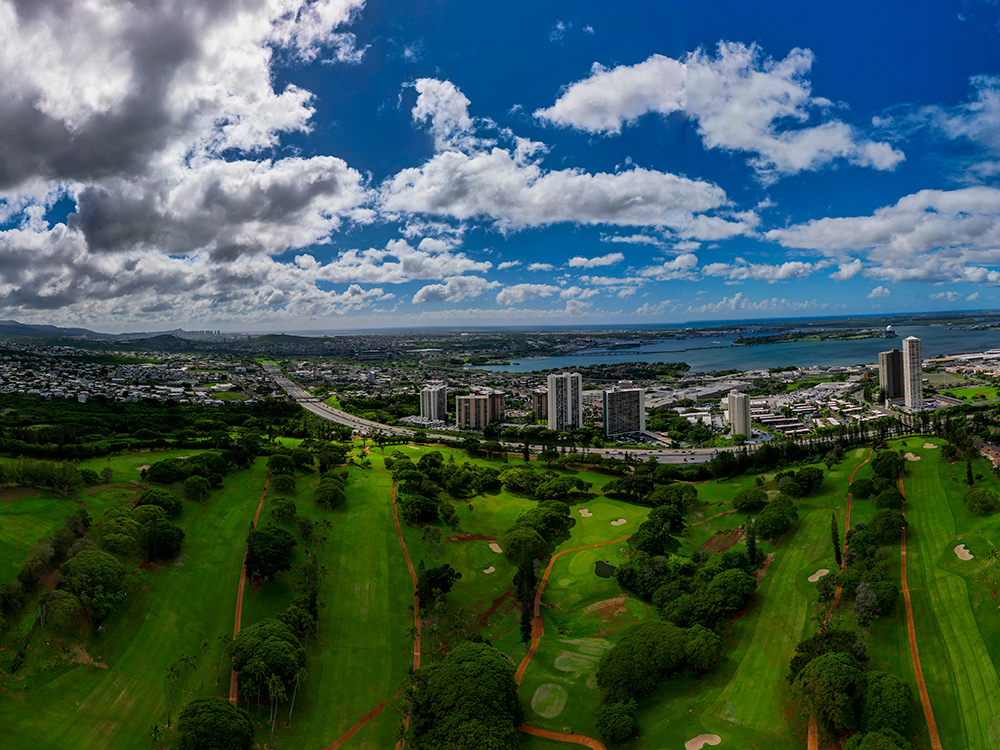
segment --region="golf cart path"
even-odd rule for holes
[[[241,627],[241,619],[244,589],[246,578],[246,561],[247,551],[245,547],[240,577],[238,586],[234,628],[234,637],[239,634]],[[256,528],[263,505],[265,501],[271,475],[269,469],[265,482],[263,490],[253,521],[252,528]],[[229,694],[229,701],[235,706],[238,700],[238,679],[237,672],[234,668],[231,672],[231,678]]]

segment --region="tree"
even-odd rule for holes
[[[305,651],[301,646],[298,638],[289,626],[277,618],[266,618],[243,629],[229,644],[227,650],[233,661],[234,668],[243,676],[244,671],[253,672],[259,664],[259,674],[263,677],[276,673],[284,682],[290,681],[305,664]],[[264,679],[252,680],[258,688],[263,685]]]
[[[516,527],[507,532],[501,539],[501,545],[508,560],[517,567],[521,567],[544,553],[548,547],[544,538],[535,530],[531,528]]]
[[[745,541],[747,554],[751,562],[755,564],[758,560],[758,552],[756,544],[756,537],[753,519],[748,516],[745,532]]]
[[[501,652],[487,643],[465,642],[451,651],[440,661],[420,669],[414,673],[409,734],[409,745],[415,750],[434,750],[447,747],[451,750],[512,750],[520,746],[519,727],[523,720],[523,711],[514,680],[514,666]]]
[[[163,729],[157,722],[151,725],[149,733],[152,741],[152,748],[155,750],[160,740],[163,736]]]
[[[99,623],[108,617],[124,597],[126,581],[126,571],[120,562],[112,555],[103,551],[91,549],[81,551],[60,566],[64,586],[70,591],[77,595],[81,602],[93,611],[95,622]]]
[[[857,724],[856,705],[861,694],[862,674],[855,661],[848,655],[834,652],[825,654],[810,661],[799,674],[792,686],[792,695],[805,714],[816,717],[822,727],[834,738],[856,729]]]
[[[346,501],[346,493],[343,478],[339,476],[339,472],[327,472],[317,486],[314,497],[316,502],[328,511],[341,505]]]
[[[173,684],[176,679],[179,678],[181,673],[179,668],[176,663],[174,663],[168,666],[166,676],[168,691],[167,728],[171,728],[172,694]]]
[[[831,518],[831,534],[837,568],[841,568],[843,565],[842,551],[839,532],[839,528],[835,513],[832,513]]]
[[[609,702],[616,702],[645,695],[655,690],[663,676],[681,669],[685,665],[686,631],[669,622],[653,620],[629,628],[611,650],[605,653],[599,663],[597,674],[598,685]]]
[[[304,667],[300,667],[296,672],[292,679],[294,686],[292,699],[288,716],[286,722],[286,726],[289,726],[294,709],[295,701],[300,684],[304,680],[307,675],[306,671]]]
[[[851,494],[854,499],[867,499],[875,494],[875,490],[873,481],[867,478],[864,478],[853,481],[850,485],[850,490]]]
[[[872,620],[878,617],[879,609],[878,597],[867,582],[863,582],[858,585],[855,594],[855,614],[858,624],[864,628],[868,628]]]
[[[966,461],[966,482],[971,488],[975,482],[974,478],[971,461]]]
[[[211,485],[209,481],[203,477],[198,475],[192,475],[185,480],[183,484],[184,493],[187,498],[201,502],[205,496],[211,489]]]
[[[990,515],[995,512],[1000,503],[1000,496],[995,492],[985,488],[982,487],[969,490],[965,495],[963,500],[970,512],[977,516],[983,517]]]
[[[597,721],[597,728],[602,737],[611,742],[622,742],[631,738],[636,728],[635,717],[638,707],[635,699],[626,699],[625,701],[605,704],[598,712]]]
[[[733,500],[733,508],[738,511],[749,512],[753,512],[763,508],[767,501],[767,494],[763,489],[756,487],[752,487],[743,490],[736,495]]]
[[[79,599],[70,592],[56,589],[50,593],[45,600],[45,615],[44,622],[45,626],[64,631],[68,631],[80,625],[81,622],[85,622],[83,608]]]
[[[871,671],[865,677],[865,697],[861,717],[861,724],[864,731],[873,732],[883,729],[888,729],[901,733],[907,731],[912,705],[912,693],[908,684],[895,675],[878,671]]]
[[[441,566],[423,570],[418,578],[417,591],[420,607],[425,608],[431,599],[445,595],[451,590],[455,582],[461,579],[462,575],[453,569],[451,565],[447,563]]]
[[[722,658],[723,644],[721,637],[714,632],[700,625],[695,625],[687,630],[685,649],[685,658],[689,666],[693,669],[700,672],[706,671],[715,665]]]
[[[140,528],[138,539],[141,547],[149,562],[153,562],[159,559],[167,559],[176,556],[181,548],[185,535],[183,530],[165,519],[154,517]]]
[[[249,716],[246,711],[230,704],[227,700],[216,698],[191,700],[181,711],[178,726],[180,737],[180,750],[250,750],[253,744],[254,730]]]
[[[147,505],[154,505],[162,508],[171,518],[179,515],[182,509],[182,502],[177,496],[167,490],[159,488],[153,488],[143,493],[136,503],[136,507]]]
[[[269,457],[267,464],[268,468],[272,474],[293,474],[295,467],[292,457],[286,454],[276,453]]]
[[[294,537],[284,529],[273,525],[269,525],[260,530],[252,530],[248,535],[246,561],[246,572],[248,577],[259,576],[266,579],[270,579],[279,572],[291,569],[291,563],[292,551],[297,543]]]
[[[270,485],[276,492],[283,493],[293,493],[296,488],[296,480],[293,474],[279,474],[274,476],[270,484]]]
[[[855,734],[844,743],[843,750],[913,750],[913,745],[907,741],[901,734],[890,729],[883,729],[865,734]]]

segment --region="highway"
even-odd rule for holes
[[[412,437],[415,431],[391,426],[357,417],[341,410],[330,407],[282,374],[276,365],[268,363],[261,365],[278,387],[282,388],[291,398],[318,417],[371,434],[376,430],[389,435]],[[596,453],[607,457],[624,458],[626,453],[644,462],[651,456],[660,463],[681,465],[707,463],[721,450],[741,450],[735,447],[728,448],[674,449],[652,448],[648,449],[588,448],[587,453]],[[432,434],[433,438],[442,442],[461,442],[463,438],[454,436]],[[509,452],[519,452],[523,446],[519,443],[504,443]],[[544,446],[532,445],[532,452],[542,451]],[[754,450],[752,445],[746,449]]]

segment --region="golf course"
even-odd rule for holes
[[[296,699],[279,701],[273,726],[269,696],[238,693],[238,704],[247,709],[262,748],[387,748],[398,744],[407,713],[405,693],[419,635],[421,666],[435,662],[470,636],[491,642],[517,667],[518,690],[524,713],[522,747],[537,750],[583,744],[603,748],[597,718],[603,697],[596,678],[601,659],[631,626],[659,619],[657,608],[624,591],[612,573],[631,555],[628,539],[650,515],[650,507],[604,494],[611,474],[572,465],[553,467],[553,472],[591,485],[569,501],[571,524],[540,571],[529,645],[521,642],[512,566],[497,541],[536,501],[500,488],[465,499],[443,498],[454,510],[454,525],[430,527],[400,522],[392,473],[382,467],[384,456],[403,454],[415,462],[434,451],[445,461],[499,470],[526,463],[518,456],[473,459],[457,448],[417,445],[374,447],[357,441],[349,452],[345,503],[329,511],[312,501],[321,475],[309,466],[296,472],[296,490],[284,494],[320,533],[295,545],[290,570],[267,581],[246,578],[240,608],[241,628],[280,615],[304,585],[300,570],[309,551],[320,565],[322,614],[304,642],[306,668],[296,684]],[[265,458],[258,458],[247,468],[234,471],[201,502],[186,500],[176,522],[184,531],[183,551],[171,562],[134,566],[127,603],[85,639],[43,628],[35,635],[19,673],[0,676],[0,711],[5,718],[4,748],[27,749],[176,747],[167,717],[195,698],[229,697],[231,665],[223,647],[232,638],[248,527],[260,507],[259,528],[271,522],[276,500]],[[867,628],[865,639],[872,667],[901,677],[915,696],[908,737],[916,748],[933,748],[911,654],[917,652],[941,747],[990,748],[1000,743],[1000,627],[995,545],[1000,519],[975,517],[964,506],[966,465],[944,462],[939,438],[910,438],[888,446],[905,455],[901,483],[905,496],[907,583],[914,626],[915,650],[909,642],[904,598]],[[837,567],[830,538],[831,515],[842,534],[875,514],[872,501],[848,497],[849,481],[871,477],[871,450],[860,446],[826,468],[819,489],[797,500],[798,521],[775,539],[757,540],[763,556],[754,598],[722,626],[723,656],[708,672],[675,674],[638,702],[637,735],[620,746],[631,748],[680,748],[702,734],[736,748],[805,748],[805,728],[792,717],[787,669],[796,646],[827,623],[855,628],[851,601],[838,595],[832,607],[820,601],[815,581]],[[34,546],[80,506],[97,520],[109,509],[132,504],[144,490],[143,469],[181,451],[124,454],[81,464],[85,468],[110,469],[111,479],[69,496],[25,488],[3,489],[0,504],[0,568],[11,578]],[[773,474],[701,482],[676,551],[681,556],[740,547],[748,513],[733,511],[732,498],[755,485],[771,486]],[[413,615],[415,570],[447,563],[460,575],[449,592]],[[29,614],[20,626],[2,630],[4,649],[15,648],[35,619]],[[976,460],[977,486],[1000,490],[986,463]],[[897,581],[902,571],[898,545],[890,564]]]

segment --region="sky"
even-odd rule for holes
[[[0,0],[0,316],[28,322],[122,330],[328,331],[402,327],[619,325],[1000,308],[1000,8],[996,0],[924,0],[811,4],[773,0],[507,2],[342,0]]]

